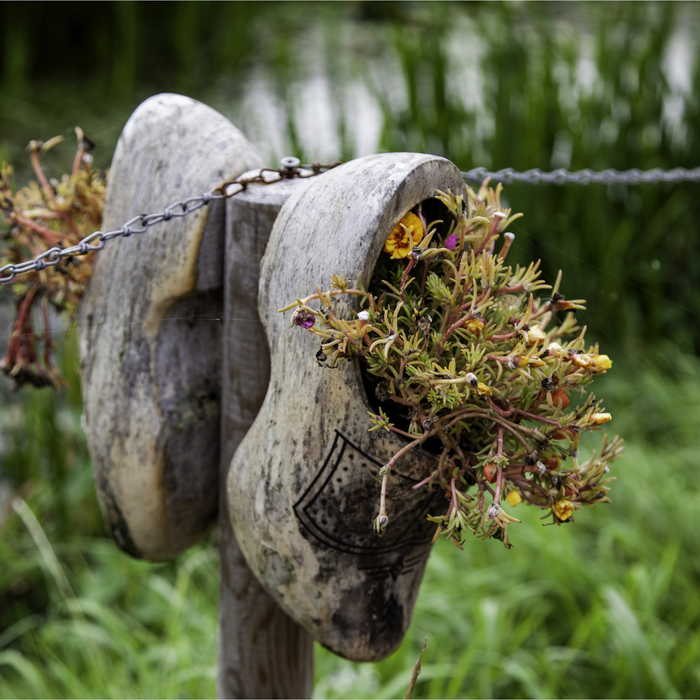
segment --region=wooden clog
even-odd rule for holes
[[[465,187],[459,170],[449,161],[435,156],[399,153],[363,157],[332,170],[286,201],[277,219],[263,261],[260,282],[260,313],[271,352],[271,378],[263,406],[232,459],[227,485],[229,510],[237,540],[251,569],[280,606],[315,638],[334,652],[353,660],[371,661],[383,658],[397,649],[408,627],[436,526],[426,522],[426,513],[439,510],[441,495],[411,488],[435,468],[435,457],[427,452],[412,451],[395,464],[386,505],[392,521],[383,539],[374,534],[372,524],[377,514],[380,488],[377,472],[403,444],[401,436],[383,431],[368,432],[371,404],[364,391],[358,367],[349,362],[336,369],[320,368],[314,359],[319,345],[315,336],[291,325],[289,317],[276,311],[319,287],[327,289],[332,273],[345,274],[346,279],[368,281],[388,234],[405,213],[440,189],[462,194]],[[346,301],[334,307],[336,315],[352,318]]]
[[[224,203],[219,200],[183,218],[176,218],[149,229],[148,233],[108,242],[97,258],[94,274],[81,304],[79,320],[85,423],[99,499],[107,528],[122,549],[135,556],[155,560],[171,558],[203,537],[217,523],[219,480]],[[262,164],[259,154],[236,127],[214,110],[188,97],[163,93],[147,100],[135,111],[125,126],[113,158],[103,220],[103,231],[118,229],[133,216],[159,211],[178,200],[212,190],[220,184]]]

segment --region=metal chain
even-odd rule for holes
[[[108,241],[118,237],[128,237],[132,235],[145,233],[149,227],[173,218],[184,217],[216,200],[226,199],[241,193],[252,183],[270,185],[285,179],[313,177],[340,164],[334,163],[328,165],[314,164],[302,167],[298,158],[288,157],[281,160],[282,167],[278,169],[262,168],[256,176],[245,178],[238,178],[224,183],[213,191],[172,203],[159,213],[136,216],[123,224],[121,228],[107,232],[96,231],[85,237],[75,245],[67,248],[56,246],[48,249],[33,259],[15,264],[6,264],[0,268],[0,285],[9,284],[19,275],[25,274],[58,265],[61,260],[83,255],[102,249]],[[267,179],[266,174],[273,175],[273,179]]]
[[[572,172],[562,168],[547,172],[536,168],[522,172],[518,172],[511,168],[507,168],[496,171],[490,171],[483,167],[478,167],[461,173],[465,180],[476,182],[482,182],[485,178],[489,177],[493,180],[509,184],[516,182],[528,184],[537,184],[544,183],[558,185],[570,183],[583,185],[592,183],[601,184],[646,184],[691,181],[696,182],[700,181],[700,167],[689,170],[685,168],[676,168],[669,170],[658,168],[645,171],[634,169],[623,171],[608,169],[600,171],[595,171],[588,169]]]
[[[225,199],[243,192],[250,183],[269,185],[284,179],[312,177],[335,167],[341,163],[301,165],[298,158],[288,157],[281,160],[282,167],[278,169],[262,168],[257,176],[231,180],[212,191],[172,203],[159,213],[135,216],[116,230],[108,232],[95,231],[82,239],[78,244],[67,248],[54,246],[31,260],[0,267],[0,285],[11,283],[17,276],[55,266],[63,259],[85,255],[93,251],[101,250],[110,239],[145,233],[150,226],[179,217],[184,217],[215,200]],[[562,168],[547,172],[536,168],[521,172],[508,168],[492,171],[482,167],[460,172],[466,181],[481,182],[487,178],[507,184],[516,182],[530,184],[544,183],[558,185],[569,183],[578,184],[646,184],[667,182],[700,181],[700,167],[692,169],[680,168],[665,170],[659,168],[643,171],[636,169],[621,171],[610,169],[595,171],[588,169],[572,172]],[[278,175],[272,179],[266,179],[266,174]]]

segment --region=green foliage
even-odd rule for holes
[[[23,150],[29,140],[67,132],[79,113],[81,126],[96,143],[95,166],[105,170],[125,121],[141,100],[158,91],[183,91],[215,107],[244,129],[273,165],[280,156],[293,154],[308,160],[349,159],[375,146],[357,134],[379,132],[379,150],[405,150],[443,154],[461,167],[567,168],[695,167],[700,160],[700,55],[695,31],[682,32],[700,22],[700,5],[689,3],[313,3],[178,3],[174,10],[161,3],[121,3],[96,4],[88,14],[81,5],[47,3],[42,9],[44,21],[35,21],[34,5],[9,4],[0,69],[0,152],[17,166],[20,183],[31,177]],[[700,211],[695,183],[675,185],[613,186],[509,186],[508,205],[529,215],[513,227],[519,239],[511,254],[519,261],[542,259],[545,278],[554,279],[559,269],[567,269],[565,294],[573,291],[589,301],[592,337],[602,342],[607,335],[620,344],[668,338],[689,352],[700,350],[700,330],[694,310],[700,307],[700,257],[694,234]],[[318,80],[330,90],[331,134],[322,128],[310,88]],[[70,168],[72,154],[55,149],[47,157],[47,170],[63,173]],[[686,88],[668,79],[679,65],[688,69]],[[85,52],[96,58],[86,63]]]
[[[175,562],[155,565],[126,557],[103,532],[87,449],[80,427],[80,394],[74,331],[58,356],[59,366],[69,385],[56,391],[23,392],[19,404],[7,411],[5,386],[2,391],[2,476],[10,479],[31,512],[22,518],[14,511],[22,508],[22,501],[0,504],[0,697],[214,697],[218,584],[218,547],[211,537]],[[31,536],[27,526],[36,517],[47,538]]]
[[[2,697],[202,697],[215,695],[216,603],[218,596],[218,549],[210,543],[197,546],[175,564],[157,566],[127,558],[108,540],[74,536],[70,544],[56,547],[56,553],[72,580],[75,597],[62,597],[57,583],[45,570],[48,598],[45,608],[20,617],[0,634],[0,684]],[[30,552],[26,575],[39,573],[47,567],[41,557]],[[3,555],[3,561],[13,566],[16,561]],[[23,533],[18,533],[18,541],[27,540]]]
[[[428,519],[438,524],[437,530],[460,547],[469,532],[483,539],[496,538],[510,548],[508,523],[521,522],[503,509],[502,500],[513,508],[523,501],[551,513],[554,525],[572,521],[574,512],[607,501],[609,465],[622,453],[621,440],[604,438],[599,452],[579,464],[579,437],[612,419],[585,387],[612,366],[609,357],[599,354],[597,345],[584,350],[585,329],[577,327],[574,312],[584,309],[583,300],[567,301],[559,291],[561,271],[553,289],[540,279],[539,262],[514,268],[505,261],[515,236],[505,230],[520,216],[501,206],[501,185],[494,189],[484,183],[478,193],[467,187],[466,197],[440,192],[404,215],[388,236],[366,292],[360,279],[356,289],[335,273],[329,289],[297,300],[291,322],[322,340],[316,363],[334,368],[341,359],[355,358],[373,386],[380,413],[370,413],[370,431],[384,429],[409,439],[378,472],[383,479],[375,531],[382,536],[391,522],[385,501],[391,470],[402,456],[419,445],[432,446],[438,459],[435,471],[424,473],[417,488],[442,490],[449,504],[445,513],[428,513]],[[344,320],[345,296],[360,301],[354,320]],[[440,219],[424,216],[423,210],[442,204]],[[579,395],[579,404],[567,411],[571,395]],[[533,295],[546,290],[545,299]]]

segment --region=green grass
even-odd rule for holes
[[[538,512],[520,505],[516,513],[524,522],[513,528],[511,552],[495,542],[470,541],[463,552],[441,541],[431,556],[410,629],[400,650],[379,664],[352,664],[316,647],[315,697],[403,697],[424,637],[429,643],[414,697],[696,697],[700,692],[700,544],[696,535],[700,498],[696,427],[700,422],[700,361],[668,348],[651,357],[626,358],[601,380],[601,390],[614,414],[612,426],[627,437],[626,456],[614,465],[613,503],[577,514],[575,525],[542,527]],[[24,394],[22,409],[29,420],[10,431],[13,459],[30,458],[50,473],[60,473],[55,456],[72,452],[80,458],[65,463],[61,498],[70,516],[63,525],[53,482],[36,478],[23,486],[23,496],[41,524],[69,585],[62,582],[45,544],[41,550],[18,515],[10,515],[0,532],[0,697],[211,697],[215,695],[218,571],[215,535],[168,564],[150,564],[125,557],[101,531],[89,466],[78,424],[78,397],[71,392],[77,377],[69,372],[70,386],[57,397],[41,392]],[[53,443],[44,439],[43,401],[56,401],[54,414],[61,426]],[[62,366],[69,371],[71,352],[65,352]]]
[[[75,332],[62,345],[58,363],[69,384],[57,392],[31,391],[15,396],[8,409],[8,397],[2,386],[3,475],[23,479],[17,493],[27,502],[22,516],[11,511],[0,530],[0,697],[194,697],[215,695],[215,674],[218,585],[218,547],[211,537],[172,563],[153,564],[126,557],[106,535],[101,522],[87,449],[80,425],[80,399]]]
[[[0,635],[0,691],[3,697],[211,697],[215,695],[216,622],[216,602],[218,595],[218,550],[212,544],[199,546],[174,565],[156,566],[128,559],[108,540],[76,538],[67,546],[56,546],[56,552],[73,584],[76,598],[62,597],[56,580],[47,580],[49,598],[45,611],[21,618]],[[45,563],[34,557],[33,566],[45,569]]]

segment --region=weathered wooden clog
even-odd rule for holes
[[[276,222],[263,261],[260,283],[260,313],[271,351],[271,379],[263,406],[232,460],[227,485],[229,511],[238,543],[252,571],[284,610],[322,644],[351,660],[367,661],[382,659],[397,648],[407,630],[436,527],[426,521],[426,513],[440,511],[442,495],[411,488],[435,468],[435,458],[427,452],[410,452],[397,463],[390,479],[387,507],[391,522],[383,539],[374,534],[372,524],[378,510],[380,487],[377,472],[404,443],[401,437],[381,431],[369,432],[368,402],[357,366],[349,362],[334,370],[318,367],[314,359],[319,347],[316,337],[290,325],[289,315],[276,312],[297,298],[327,288],[333,272],[367,282],[390,231],[407,211],[440,189],[462,194],[464,186],[460,172],[450,161],[434,156],[400,153],[364,157],[336,168],[287,201]],[[337,316],[344,301],[334,307]]]
[[[85,423],[100,504],[108,530],[125,552],[154,561],[170,558],[195,543],[215,525],[218,509],[219,480],[224,204],[220,200],[188,215],[149,229],[148,233],[108,243],[97,259],[95,271],[81,305],[79,318]],[[112,164],[103,220],[103,231],[117,229],[135,215],[157,212],[176,201],[208,191],[250,169],[262,166],[262,158],[237,128],[216,111],[190,98],[165,93],[148,99],[130,117],[119,140]]]

